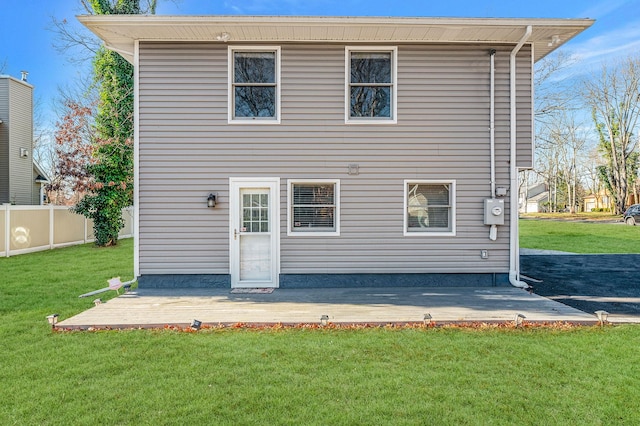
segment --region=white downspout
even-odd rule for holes
[[[517,138],[516,79],[516,58],[517,54],[524,44],[532,34],[532,26],[528,24],[524,35],[512,51],[510,55],[510,238],[509,281],[513,286],[526,289],[530,286],[526,282],[520,281],[519,262],[519,242],[518,209],[518,194],[516,158]]]
[[[491,198],[496,199],[495,156],[495,58],[496,50],[491,48],[490,53],[490,184]],[[497,240],[497,225],[490,225],[490,230],[489,239],[493,241]]]
[[[134,281],[140,277],[140,54],[139,39],[134,42],[133,66],[134,64],[134,133],[133,137],[134,141],[134,177],[134,185],[133,189],[134,195],[134,210],[133,227],[134,249]]]

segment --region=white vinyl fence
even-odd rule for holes
[[[70,211],[68,206],[21,206],[2,204],[0,208],[0,257],[7,257],[21,254],[67,246],[81,244],[94,241],[93,228],[93,221]],[[119,233],[120,238],[132,237],[134,232],[133,213],[133,206],[123,210],[123,217],[126,226]]]

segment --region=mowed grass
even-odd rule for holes
[[[78,295],[104,286],[111,276],[130,278],[132,249],[131,240],[125,240],[117,247],[104,249],[82,246],[0,259],[0,425],[159,425],[209,424],[214,425],[315,425],[530,424],[561,425],[640,424],[640,413],[635,402],[640,396],[640,365],[637,361],[637,343],[640,339],[640,326],[558,328],[492,329],[437,328],[433,329],[352,329],[330,330],[290,329],[280,330],[212,329],[191,333],[168,330],[142,330],[52,333],[44,316],[57,311],[64,318],[92,306],[91,299],[78,299]]]
[[[623,224],[587,223],[547,220],[524,219],[520,221],[520,247],[525,248],[555,250],[577,253],[640,253],[640,226],[630,226]]]

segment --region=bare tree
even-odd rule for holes
[[[81,25],[74,19],[70,21],[64,18],[60,19],[51,16],[51,24],[48,29],[56,35],[53,46],[58,52],[66,56],[71,63],[85,65],[89,64],[96,54],[102,44],[100,40],[93,35],[88,29]],[[80,13],[89,14],[95,14],[94,3],[107,5],[113,9],[121,0],[79,0]],[[140,4],[140,9],[142,14],[155,14],[158,0],[146,0],[135,2]]]
[[[614,199],[615,214],[621,214],[624,210],[626,205],[629,187],[630,167],[630,158],[633,154],[638,144],[638,129],[640,114],[640,57],[630,57],[625,60],[611,65],[603,64],[600,75],[584,82],[584,96],[592,110],[594,120],[600,139],[600,146],[608,162],[607,168],[603,172],[607,179],[606,183],[610,190]]]
[[[604,160],[597,146],[593,146],[586,154],[586,158],[585,169],[583,174],[585,182],[585,186],[589,193],[593,195],[596,199],[596,207],[602,206],[603,198],[602,192],[605,187],[599,172],[599,168],[605,164]],[[610,204],[609,202],[605,208],[609,208]]]
[[[557,112],[571,109],[577,98],[577,94],[573,87],[574,82],[561,76],[563,70],[575,64],[575,58],[568,53],[561,51],[556,54],[545,58],[536,64],[534,79],[535,93],[535,117],[538,123],[547,123],[550,118]]]
[[[555,114],[550,124],[550,135],[554,144],[558,148],[559,160],[559,171],[562,176],[567,189],[566,194],[570,213],[575,213],[578,205],[577,198],[577,191],[580,184],[579,178],[582,174],[580,170],[584,164],[582,152],[587,143],[587,139],[586,128],[577,120],[575,111],[565,111]]]
[[[47,174],[49,178],[53,175],[54,168],[54,149],[51,134],[51,130],[47,125],[44,114],[42,98],[36,97],[33,104],[33,143],[32,150],[33,158],[43,169]]]
[[[576,94],[572,87],[573,82],[562,77],[562,71],[575,63],[575,59],[568,53],[559,52],[544,59],[537,63],[534,78],[535,96],[536,143],[536,155],[535,174],[530,174],[525,180],[527,185],[534,185],[543,181],[547,186],[549,194],[548,207],[549,211],[556,211],[559,203],[563,201],[563,178],[560,174],[561,166],[560,157],[561,149],[557,145],[557,139],[553,137],[555,117],[575,107],[576,101]]]
[[[86,28],[79,25],[75,22],[70,22],[66,19],[58,19],[52,16],[49,30],[55,33],[56,37],[53,46],[58,53],[66,55],[69,62],[80,65],[89,63],[96,53],[101,45],[101,42],[89,32]]]
[[[545,183],[548,189],[548,212],[556,212],[559,204],[563,202],[564,192],[562,189],[564,183],[562,174],[560,173],[561,168],[560,159],[562,158],[560,146],[555,142],[551,133],[546,132],[537,136],[537,144],[536,169],[539,175]]]

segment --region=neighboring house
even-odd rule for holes
[[[33,161],[34,177],[34,186],[33,193],[36,198],[37,196],[37,202],[33,203],[41,205],[45,203],[45,200],[48,204],[46,193],[46,186],[50,183],[50,179],[47,174],[44,170],[36,160]]]
[[[590,212],[595,209],[611,209],[613,212],[614,206],[614,199],[606,189],[602,189],[596,194],[590,194],[584,197],[583,201],[584,205],[584,212]],[[638,203],[638,194],[633,191],[634,188],[629,188],[629,193],[627,196],[625,205],[628,206]]]
[[[601,209],[612,209],[612,201],[606,189],[602,189],[596,194],[589,194],[583,198],[584,208],[584,212],[590,212],[594,210]]]
[[[546,184],[541,183],[526,189],[526,194],[521,194],[519,203],[520,209],[519,208],[520,213],[535,213],[548,211],[549,193]]]
[[[463,286],[509,284],[525,287],[519,279],[517,209],[517,170],[532,167],[533,135],[533,64],[594,23],[587,19],[470,19],[448,18],[141,16],[79,16],[79,20],[135,66],[135,201],[137,221],[134,264],[140,287],[294,287],[459,285]]]
[[[26,72],[21,80],[8,76],[0,75],[0,204],[7,203],[21,205],[38,205],[43,203],[43,185],[48,183],[48,178],[39,165],[32,160],[33,137],[33,86],[26,82]]]

